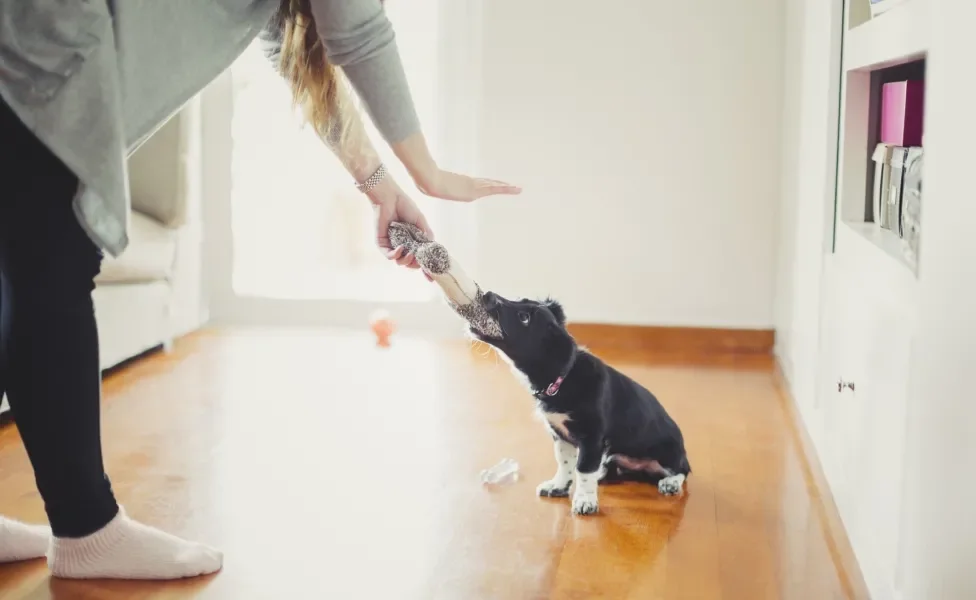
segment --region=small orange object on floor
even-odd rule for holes
[[[390,347],[390,337],[396,330],[395,324],[387,311],[378,311],[370,318],[370,327],[377,339],[377,344],[382,347]]]

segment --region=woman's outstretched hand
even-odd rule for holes
[[[482,178],[475,178],[454,172],[442,170],[437,170],[424,181],[417,181],[418,189],[426,195],[440,199],[463,202],[470,202],[490,195],[516,195],[521,193],[521,189],[517,186],[500,181]]]
[[[470,202],[490,195],[514,195],[522,193],[520,187],[504,182],[482,178],[476,178],[442,169],[437,164],[430,152],[423,134],[418,132],[391,146],[395,154],[406,168],[419,190],[430,197],[459,202]]]
[[[388,236],[388,229],[391,222],[398,221],[412,224],[420,228],[430,239],[434,239],[433,232],[419,208],[396,183],[391,177],[387,177],[379,184],[367,193],[374,208],[377,245],[387,258],[395,261],[399,265],[415,269],[421,268],[416,258],[401,247],[393,248]],[[432,197],[450,201],[469,202],[491,195],[515,195],[521,193],[521,188],[507,183],[488,179],[476,178],[444,170],[436,170],[432,175],[416,182],[422,193]],[[429,281],[431,276],[424,273]]]

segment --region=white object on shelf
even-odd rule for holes
[[[898,4],[874,18],[848,31],[845,37],[843,62],[845,71],[870,69],[874,69],[910,61],[922,57],[928,48],[929,12],[929,0],[901,0]]]
[[[917,272],[918,250],[921,225],[922,179],[923,149],[919,147],[909,148],[906,165],[903,188],[901,216],[901,235],[903,242],[906,259],[911,263]]]
[[[882,226],[884,225],[885,207],[887,203],[887,194],[889,190],[889,185],[891,168],[892,146],[884,143],[879,143],[876,147],[872,158],[874,165],[874,181],[872,189],[872,221]]]
[[[892,230],[900,239],[901,225],[901,208],[904,177],[908,148],[897,146],[892,149],[889,180],[889,188],[884,206],[884,213],[881,225],[883,229]]]

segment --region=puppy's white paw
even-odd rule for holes
[[[536,489],[538,495],[542,497],[568,497],[570,488],[572,484],[572,479],[551,479],[538,485]]]
[[[680,474],[662,478],[658,483],[659,492],[663,495],[668,496],[674,496],[680,494],[683,488],[683,484],[685,480],[685,475],[681,474]]]
[[[576,476],[576,486],[572,502],[572,511],[574,515],[591,515],[595,514],[599,511],[598,502],[598,481],[599,472],[586,474],[577,471]]]
[[[598,499],[596,494],[578,493],[574,495],[572,502],[572,511],[574,515],[584,516],[597,514],[599,512]]]

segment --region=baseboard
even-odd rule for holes
[[[870,594],[851,545],[815,448],[807,430],[779,361],[774,360],[774,383],[779,395],[800,454],[803,458],[805,477],[808,485],[812,485],[816,490],[819,501],[814,507],[820,514],[820,521],[826,541],[846,598],[853,600],[870,600]]]
[[[770,329],[728,329],[681,327],[635,326],[587,323],[570,323],[568,329],[581,345],[635,351],[647,351],[666,354],[709,355],[723,354],[746,355],[771,355],[775,338],[774,331]]]

